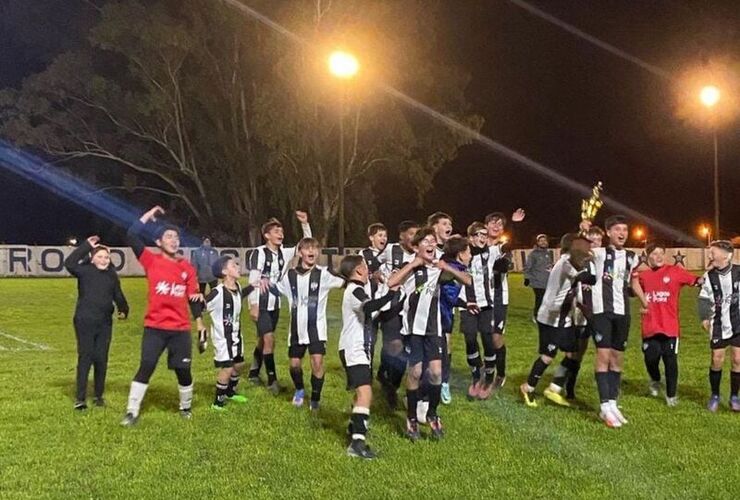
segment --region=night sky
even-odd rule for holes
[[[692,235],[700,222],[711,222],[713,211],[712,184],[712,134],[683,123],[675,117],[671,83],[551,25],[504,0],[445,1],[448,21],[444,35],[455,58],[473,77],[466,93],[474,110],[485,118],[483,134],[586,185],[602,179],[609,196]],[[673,74],[720,54],[740,54],[740,3],[734,0],[698,2],[673,0],[623,1],[531,1],[554,16]],[[421,210],[399,190],[376,190],[381,219],[392,228],[403,218],[420,218],[436,209],[452,213],[458,230],[492,210],[527,209],[527,221],[516,231],[519,244],[527,244],[535,233],[561,234],[577,224],[581,197],[476,144],[462,148],[458,159],[441,169]],[[69,8],[73,1],[43,1],[43,10],[13,6],[25,3],[0,0],[0,86],[18,86],[23,77],[39,70],[75,37],[65,36],[65,29],[83,33],[94,20],[88,8]],[[111,242],[118,234],[86,212],[47,195],[0,169],[0,242],[60,244],[67,236],[99,232]],[[738,119],[719,132],[723,229],[732,237],[740,228],[740,210],[736,209],[740,190]]]

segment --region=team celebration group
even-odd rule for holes
[[[265,244],[251,251],[246,263],[248,286],[240,286],[241,264],[233,256],[220,256],[207,240],[193,253],[192,263],[181,256],[179,228],[156,221],[164,210],[154,206],[128,230],[129,243],[147,275],[148,295],[139,366],[131,384],[123,426],[135,426],[151,377],[163,352],[167,351],[167,365],[177,376],[180,415],[189,420],[193,398],[191,316],[195,319],[200,353],[212,346],[217,373],[212,411],[224,412],[228,405],[247,402],[237,389],[244,371],[252,383],[262,385],[262,368],[266,374],[265,388],[276,395],[280,392],[275,362],[276,334],[283,297],[289,307],[288,344],[289,372],[295,390],[292,405],[319,411],[324,380],[327,333],[326,306],[331,289],[343,288],[342,325],[338,345],[348,389],[355,392],[348,428],[348,455],[368,459],[376,457],[366,441],[375,377],[389,406],[394,410],[405,378],[406,435],[412,442],[421,438],[420,424],[428,424],[430,438],[441,439],[444,433],[438,407],[450,403],[450,339],[456,320],[464,337],[467,362],[472,376],[466,395],[469,400],[486,400],[506,383],[508,280],[512,259],[504,232],[507,224],[522,221],[526,215],[520,208],[509,217],[497,211],[468,226],[466,235],[453,234],[453,219],[442,211],[430,215],[424,224],[405,220],[398,226],[398,242],[389,244],[387,227],[375,222],[367,230],[370,246],[358,254],[344,256],[335,271],[317,264],[321,253],[304,212],[295,212],[305,236],[294,248],[283,247],[283,224],[272,218],[261,227]],[[540,235],[525,264],[525,284],[534,290],[535,304],[532,318],[539,330],[539,348],[526,381],[517,389],[528,408],[541,404],[535,394],[546,369],[563,353],[542,396],[557,405],[568,406],[575,397],[576,382],[590,338],[595,346],[594,373],[600,401],[599,417],[610,429],[628,424],[618,401],[630,323],[630,297],[635,297],[641,308],[642,346],[651,396],[662,393],[660,362],[664,364],[665,398],[669,407],[677,404],[679,326],[678,301],[682,286],[700,286],[699,311],[711,351],[709,411],[718,412],[725,353],[731,351],[730,410],[740,412],[740,266],[732,265],[733,247],[727,240],[710,243],[708,269],[701,278],[685,270],[679,259],[668,265],[664,246],[649,243],[641,256],[625,248],[629,232],[627,218],[616,215],[605,220],[603,230],[585,217],[578,230],[561,237],[559,258],[553,259],[546,235]],[[85,411],[88,373],[94,368],[95,405],[102,406],[114,303],[120,318],[128,316],[128,306],[107,248],[93,235],[71,253],[64,265],[78,281],[78,298],[74,318],[78,350],[76,410]],[[241,326],[243,309],[256,324],[258,340],[248,369]],[[310,363],[310,394],[306,394],[302,365],[307,352]],[[158,249],[146,248],[144,238],[152,239]],[[377,336],[381,359],[373,360]],[[210,316],[209,329],[202,316]]]

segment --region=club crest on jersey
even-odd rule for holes
[[[667,284],[671,281],[670,277],[666,276],[665,277],[664,276],[662,280],[663,282],[663,283]]]
[[[181,277],[183,280],[187,278],[187,274],[186,272],[182,272],[181,275]]]
[[[310,285],[310,290],[312,291],[316,291],[318,289],[319,285],[318,283],[314,282],[313,281]]]

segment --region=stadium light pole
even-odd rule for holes
[[[718,147],[717,130],[716,120],[712,120],[713,145],[714,149],[714,229],[716,238],[721,238],[720,223],[719,185]],[[710,112],[719,101],[721,96],[720,91],[716,86],[710,85],[702,88],[699,95],[700,101]]]
[[[354,55],[344,51],[337,50],[331,53],[328,60],[330,73],[340,79],[339,120],[339,182],[340,186],[339,193],[339,203],[338,244],[340,256],[344,253],[345,233],[345,171],[344,148],[344,120],[345,104],[347,89],[347,82],[356,76],[359,69],[359,64]]]

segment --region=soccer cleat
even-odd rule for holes
[[[375,459],[376,455],[367,445],[364,440],[356,439],[351,442],[346,451],[348,456],[358,458],[369,460]]]
[[[620,428],[622,425],[621,421],[612,412],[610,407],[600,411],[599,418],[610,428]]]
[[[106,402],[104,398],[100,397],[95,397],[97,398],[94,398],[93,402],[96,407],[106,407]]]
[[[452,399],[449,383],[443,383],[441,386],[441,402],[446,405],[451,403]]]
[[[260,386],[262,385],[262,381],[259,375],[251,375],[248,377],[248,381],[252,384],[256,386]]]
[[[737,396],[732,396],[730,400],[730,407],[733,412],[740,412],[740,398],[736,395]]]
[[[538,406],[538,405],[534,397],[534,393],[529,391],[526,383],[520,386],[520,392],[524,401],[525,405],[533,408]]]
[[[711,412],[717,412],[719,408],[720,400],[720,399],[719,395],[712,395],[707,405],[707,409]]]
[[[180,417],[185,420],[191,420],[193,416],[190,408],[186,409],[180,409],[179,412]]]
[[[138,416],[135,416],[131,413],[126,413],[126,414],[120,423],[121,426],[127,427],[131,427],[135,425],[138,421]]]
[[[489,382],[484,382],[480,387],[478,392],[478,396],[477,396],[479,400],[485,400],[489,399],[493,391],[494,387],[494,382],[493,381]]]
[[[619,420],[621,424],[626,424],[629,422],[628,421],[621,412],[617,405],[616,401],[610,401],[611,409],[612,414]]]
[[[650,396],[654,397],[658,397],[660,393],[660,382],[656,381],[651,381],[649,384],[649,392]]]
[[[293,406],[297,408],[302,407],[304,402],[305,393],[306,392],[302,389],[295,391],[292,401]]]
[[[214,411],[223,413],[228,411],[226,407],[215,403],[213,403],[210,407],[211,410],[215,410]]]
[[[429,401],[422,400],[417,402],[417,422],[423,424],[427,424],[427,414],[429,406]]]
[[[416,421],[407,418],[407,424],[405,434],[413,443],[419,440],[421,436],[419,431],[418,424]]]
[[[675,395],[674,397],[666,397],[666,402],[667,406],[672,407],[674,407],[678,405],[678,399]]]
[[[84,411],[88,409],[88,407],[85,401],[76,401],[74,405],[74,410],[79,411]]]
[[[494,380],[493,387],[494,385],[494,390],[497,391],[502,388],[505,384],[506,380],[506,376],[502,377],[497,375]]]
[[[543,391],[544,396],[549,400],[554,403],[566,407],[570,407],[571,405],[561,394],[553,390],[552,391],[549,387]]]
[[[207,330],[200,330],[198,333],[198,350],[200,354],[204,353],[207,347],[208,342],[207,341]]]
[[[430,419],[429,423],[431,430],[432,438],[436,440],[441,440],[444,435],[444,431],[442,425],[441,420],[439,416],[435,416]]]
[[[276,396],[280,393],[281,389],[277,381],[274,381],[273,383],[267,386],[268,391],[272,394]]]
[[[318,401],[311,400],[309,403],[309,409],[313,412],[318,412],[318,411],[320,408],[320,402]]]
[[[247,398],[244,396],[240,394],[233,394],[233,395],[226,397],[229,401],[242,404],[247,402]]]
[[[472,401],[479,397],[481,386],[481,382],[478,378],[478,380],[473,380],[468,388],[467,393],[467,400]]]

